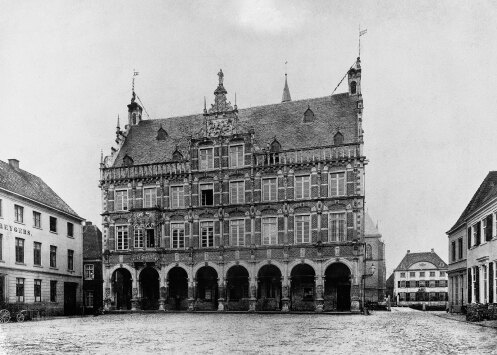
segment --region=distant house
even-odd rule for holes
[[[431,252],[412,253],[408,250],[406,254],[398,266],[394,271],[394,296],[399,306],[409,306],[416,305],[424,307],[427,306],[446,306],[448,298],[447,264],[432,249]]]
[[[386,281],[386,297],[390,297],[390,300],[395,301],[394,294],[394,273],[392,273]]]
[[[92,224],[92,222],[87,222],[83,228],[83,263],[84,279],[83,283],[85,312],[87,313],[95,311],[103,306],[103,288],[102,265],[102,234],[98,227]]]

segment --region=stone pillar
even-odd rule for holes
[[[195,280],[193,279],[189,279],[188,283],[188,311],[194,311],[194,305],[195,301],[194,296]]]
[[[167,281],[164,276],[163,273],[164,268],[161,268],[160,274],[159,277],[159,283],[160,287],[159,291],[159,310],[161,311],[165,311],[165,302],[167,298],[167,289],[166,284],[167,286]]]
[[[355,283],[351,286],[351,312],[358,313],[360,312],[360,288],[359,284]]]
[[[218,280],[218,292],[219,296],[218,301],[218,310],[219,312],[223,312],[225,309],[224,305],[225,299],[225,283],[224,279],[220,278]]]
[[[324,282],[323,281],[323,277],[320,275],[316,276],[315,277],[316,292],[315,311],[318,312],[323,312],[324,303],[323,294],[323,286]]]
[[[138,283],[136,280],[136,273],[135,271],[135,276],[132,280],[132,290],[131,309],[132,311],[136,311],[140,309],[138,295]]]
[[[284,312],[289,312],[289,308],[290,298],[289,300],[290,284],[289,279],[286,275],[282,277],[282,307],[281,311]]]
[[[256,277],[252,277],[250,280],[250,291],[249,308],[249,312],[255,312],[256,305],[257,299],[256,297],[257,293],[257,279]]]

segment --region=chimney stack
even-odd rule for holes
[[[15,159],[8,159],[9,165],[14,168],[17,169],[19,169],[19,160]]]
[[[433,249],[432,247],[431,252],[434,253],[434,248]]]
[[[410,250],[407,250],[407,254],[411,253],[410,252]]]
[[[91,221],[87,221],[86,220],[85,225],[88,226],[92,225],[92,222]]]

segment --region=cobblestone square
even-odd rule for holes
[[[497,333],[494,329],[438,317],[432,313],[395,308],[390,312],[375,312],[372,316],[348,315],[250,314],[197,314],[183,313],[165,314],[161,313],[109,315],[94,317],[55,319],[46,321],[2,324],[0,328],[0,349],[3,354],[44,354],[63,353],[86,354],[149,354],[153,353],[192,354],[196,353],[213,354],[223,353],[250,354],[279,354],[312,352],[317,353],[360,353],[364,354],[387,353],[432,353],[497,354]]]

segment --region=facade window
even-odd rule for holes
[[[87,280],[93,280],[94,278],[94,264],[85,264],[84,267],[84,278]]]
[[[50,302],[56,302],[57,300],[57,281],[53,280],[51,280],[50,283]]]
[[[38,242],[34,242],[33,254],[34,258],[33,262],[35,266],[36,265],[40,266],[41,264],[41,243]]]
[[[295,179],[295,198],[298,199],[305,199],[310,198],[310,176],[296,176]]]
[[[153,188],[145,188],[144,191],[144,208],[150,208],[154,207],[157,203],[157,193],[156,195],[157,190],[154,186]]]
[[[410,277],[415,277],[415,274],[417,273],[413,272],[410,272]]]
[[[171,208],[184,208],[184,187],[182,186],[175,186],[171,187]]]
[[[69,222],[67,222],[67,233],[68,237],[74,237],[74,227],[73,223]]]
[[[67,260],[67,264],[68,270],[74,270],[74,251],[69,249],[68,248]]]
[[[124,211],[128,210],[128,191],[126,190],[117,190],[115,193],[115,207],[116,211]]]
[[[424,280],[420,280],[419,283],[419,287],[425,287],[426,285]]]
[[[245,230],[244,225],[245,221],[242,219],[238,219],[240,220],[231,220],[230,223],[231,245],[234,246],[244,246],[245,244]]]
[[[154,248],[155,246],[155,230],[153,229],[146,229],[146,244],[147,248]]]
[[[441,277],[445,277],[446,274],[445,271],[440,271],[440,275]]]
[[[239,181],[235,182],[230,182],[230,200],[232,204],[240,204],[244,203],[245,200],[244,181]]]
[[[400,287],[402,288],[406,288],[406,281],[400,281]]]
[[[128,243],[128,227],[125,225],[115,226],[116,236],[116,242],[117,244],[116,249],[119,250],[126,250],[129,248]]]
[[[401,272],[400,275],[401,278],[405,278],[406,277],[406,273],[405,272]]]
[[[366,247],[366,258],[367,260],[371,260],[372,258],[372,246],[369,244],[367,244]]]
[[[35,279],[34,282],[34,294],[35,302],[41,302],[41,286],[42,280],[38,279]]]
[[[201,247],[205,248],[214,246],[214,222],[208,221],[206,222],[201,222],[200,224],[201,236]]]
[[[16,278],[16,301],[19,302],[24,302],[24,289],[25,279],[23,278]]]
[[[451,260],[454,261],[456,260],[456,243],[457,242],[453,241],[451,243]]]
[[[425,272],[420,272],[420,277],[425,277]]]
[[[23,223],[23,215],[24,209],[23,207],[18,205],[14,205],[15,213],[15,222],[19,223]]]
[[[482,223],[478,222],[473,226],[474,236],[474,245],[476,246],[481,244],[481,224]]]
[[[24,263],[24,239],[20,238],[15,238],[15,251],[16,263]]]
[[[49,221],[49,228],[50,232],[57,233],[57,218],[50,216]]]
[[[171,247],[174,249],[184,249],[185,247],[185,228],[184,223],[171,223],[171,227],[172,243]]]
[[[88,307],[93,307],[94,296],[94,292],[92,291],[85,291],[85,306]]]
[[[200,186],[200,190],[201,206],[212,206],[213,204],[213,184],[201,184]]]
[[[436,283],[435,280],[430,280],[429,283],[429,287],[432,288],[436,287]]]
[[[430,275],[429,273],[430,277],[435,277],[435,271],[430,271]]]
[[[467,249],[470,249],[472,245],[472,238],[471,227],[468,227],[467,232]]]
[[[56,268],[57,263],[56,262],[57,251],[57,247],[52,245],[50,247],[50,267],[55,268]]]
[[[332,242],[343,241],[345,240],[345,231],[346,227],[345,218],[345,213],[334,213],[330,214],[330,237]]]
[[[275,217],[267,217],[262,219],[262,239],[263,245],[272,245],[277,244],[278,237],[277,222],[277,218]]]
[[[144,240],[143,229],[139,227],[135,227],[134,232],[134,248],[143,248],[144,246]]]
[[[296,242],[297,244],[306,243],[310,243],[311,240],[310,235],[310,216],[308,215],[298,215],[296,216],[295,217],[295,226]]]
[[[245,165],[244,162],[244,152],[243,145],[238,145],[236,146],[230,146],[229,149],[229,158],[230,166],[231,168],[242,167]]]
[[[41,228],[41,213],[39,212],[33,211],[33,226],[36,228]]]
[[[458,258],[461,259],[463,258],[463,240],[464,239],[460,238],[458,240]]]
[[[482,266],[483,280],[483,303],[487,303],[488,298],[487,279],[488,279],[487,266],[485,265]]]
[[[200,170],[204,170],[213,169],[214,167],[214,152],[213,148],[205,148],[200,150],[199,154],[200,158]]]
[[[345,196],[345,173],[343,172],[341,173],[334,173],[330,174],[330,196],[334,197],[335,196]]]
[[[263,201],[276,201],[277,199],[277,179],[275,178],[268,178],[262,180],[262,193]]]
[[[486,241],[490,241],[492,239],[493,235],[493,218],[492,214],[488,215],[486,218],[485,226],[486,224],[485,231],[485,239]]]

